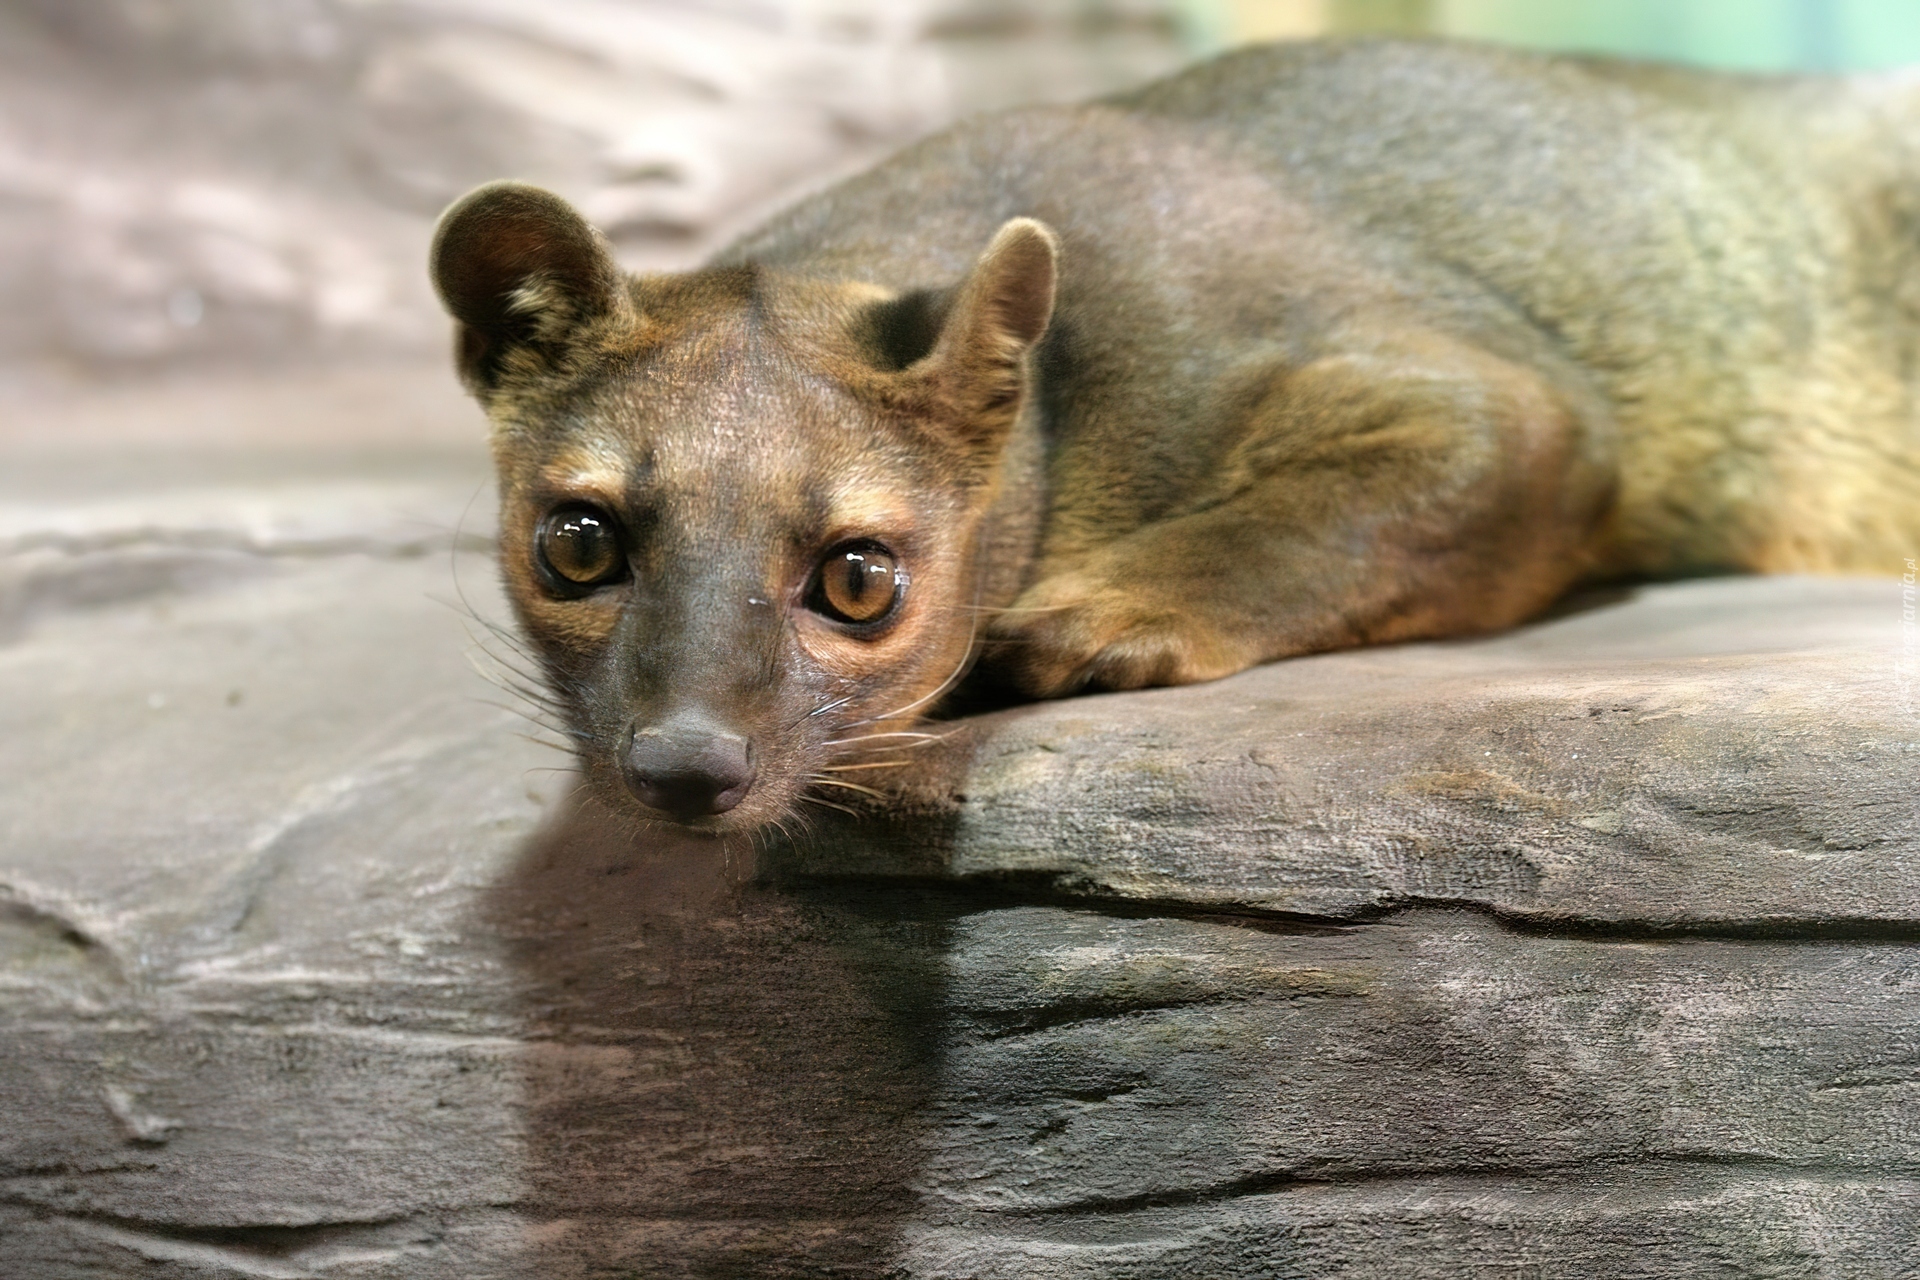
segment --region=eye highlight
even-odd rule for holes
[[[808,607],[832,619],[855,626],[877,624],[893,612],[905,590],[905,575],[896,557],[884,547],[870,542],[845,543],[830,550],[819,564],[808,600]]]
[[[627,566],[615,517],[597,506],[577,503],[556,508],[543,519],[536,536],[536,552],[550,582],[564,594],[575,595],[626,576]]]

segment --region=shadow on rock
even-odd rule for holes
[[[936,1016],[942,1005],[946,938],[958,904],[915,884],[769,883],[743,847],[673,835],[635,839],[589,804],[562,814],[530,842],[491,896],[487,919],[516,973],[525,1039],[529,1245],[543,1277],[887,1275],[900,1221],[915,1208],[914,1186],[923,1158],[920,1124],[941,1068]]]

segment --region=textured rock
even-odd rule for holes
[[[1627,1164],[1641,1174],[1698,1165],[1920,1174],[1920,1116],[1898,1099],[1920,1081],[1913,1053],[1920,1016],[1920,962],[1906,945],[1864,942],[1818,949],[1718,941],[1659,943],[1527,936],[1455,914],[1421,910],[1337,934],[1292,934],[1186,920],[1117,920],[1051,908],[1014,908],[966,918],[952,942],[948,1004],[960,1033],[946,1053],[943,1100],[958,1102],[922,1177],[936,1196],[965,1209],[1035,1215],[1225,1199],[1302,1184],[1500,1171],[1508,1176]]]
[[[1075,892],[1268,911],[1348,915],[1418,902],[1469,902],[1529,922],[1596,921],[1683,928],[1912,920],[1920,916],[1920,702],[1897,674],[1903,640],[1897,580],[1730,579],[1635,589],[1503,637],[1307,657],[1182,692],[1093,697],[1013,710],[963,725],[898,783],[917,813],[898,843],[858,833],[806,862],[1039,878]]]
[[[1517,1182],[1497,1176],[1396,1180],[1250,1195],[1221,1204],[1094,1216],[1048,1228],[1002,1223],[981,1232],[937,1228],[915,1238],[910,1273],[947,1280],[988,1280],[1039,1275],[1107,1280],[1158,1280],[1165,1277],[1252,1276],[1288,1280],[1355,1275],[1382,1280],[1438,1280],[1519,1275],[1665,1280],[1680,1276],[1740,1280],[1757,1276],[1830,1277],[1847,1280],[1911,1275],[1913,1202],[1920,1185],[1908,1179],[1739,1174],[1706,1169],[1678,1179],[1599,1169]]]
[[[360,425],[362,453],[319,455],[293,412],[277,452],[217,423],[194,465],[111,451],[84,465],[45,430],[0,475],[0,1275],[73,1278],[915,1275],[929,1277],[1911,1277],[1920,1240],[1920,926],[1915,910],[1916,710],[1902,682],[1899,587],[1886,582],[1713,581],[1644,588],[1505,637],[1314,657],[1196,689],[1075,700],[965,721],[910,771],[896,815],[832,829],[807,850],[636,843],[592,809],[571,807],[559,756],[467,659],[512,680],[475,498],[484,460],[441,444],[422,421]]]

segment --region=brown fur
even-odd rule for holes
[[[632,735],[669,722],[750,743],[752,787],[732,809],[682,819],[715,830],[777,820],[804,798],[858,795],[972,660],[1029,697],[1210,679],[1292,653],[1511,626],[1585,578],[1729,571],[1891,572],[1920,545],[1920,425],[1913,408],[1920,294],[1920,78],[1749,79],[1442,44],[1358,42],[1252,49],[1111,102],[1009,113],[963,125],[788,211],[698,273],[624,280],[596,236],[557,198],[509,183],[481,189],[448,212],[435,246],[436,281],[460,325],[460,368],[493,419],[508,586],[596,780],[617,791]],[[555,505],[581,500],[618,518],[632,574],[578,598],[556,595],[535,569],[534,531]],[[897,613],[879,630],[850,630],[808,607],[808,584],[824,552],[855,539],[885,544],[908,574]]]

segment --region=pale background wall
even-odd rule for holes
[[[1184,5],[1162,0],[513,0],[0,0],[0,361],[124,369],[186,359],[247,359],[292,353],[437,350],[445,332],[421,274],[425,238],[437,210],[474,183],[506,175],[542,181],[574,199],[604,226],[636,267],[684,266],[797,189],[825,181],[967,112],[1025,101],[1073,99],[1130,85],[1178,67],[1207,46]]]
[[[1119,90],[1241,41],[1360,31],[1436,32],[1760,67],[1882,65],[1920,57],[1920,7],[1907,0],[960,0],[96,0],[0,0],[0,395],[24,379],[121,377],[161,368],[306,359],[438,356],[445,332],[422,273],[423,246],[435,212],[469,185],[506,174],[544,182],[580,203],[637,267],[688,266],[775,205],[970,111]]]

